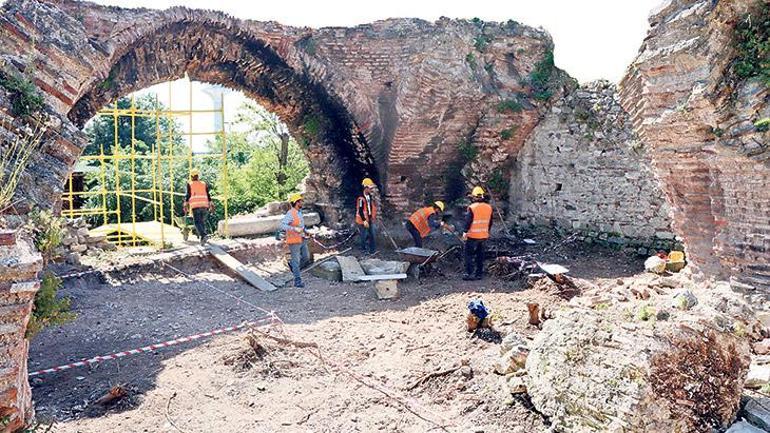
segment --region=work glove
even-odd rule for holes
[[[467,241],[468,237],[467,238],[467,233],[463,233],[462,236],[463,241]]]
[[[303,233],[304,231],[305,230],[301,227],[294,227],[293,230],[298,233]]]
[[[364,224],[364,227],[368,229],[370,226],[369,222],[368,221],[364,221],[363,226]]]

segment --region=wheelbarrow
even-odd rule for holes
[[[419,281],[420,279],[421,273],[426,272],[430,269],[430,264],[437,260],[439,257],[439,251],[415,247],[407,247],[409,248],[400,249],[396,251],[404,261],[411,263],[411,264],[407,273]]]
[[[182,236],[184,241],[187,241],[191,232],[195,230],[194,222],[192,216],[188,215],[184,215],[182,216],[174,216],[174,221],[176,225],[180,228]]]

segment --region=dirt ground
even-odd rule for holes
[[[52,432],[348,432],[358,431],[413,432],[440,431],[439,425],[452,432],[545,432],[549,427],[524,399],[513,398],[503,390],[504,379],[493,372],[492,363],[499,352],[500,337],[489,333],[469,334],[464,328],[468,300],[480,296],[498,317],[496,329],[532,336],[538,331],[527,324],[526,301],[557,308],[564,300],[547,293],[524,289],[521,281],[502,281],[491,277],[479,282],[462,282],[459,261],[451,256],[419,283],[411,281],[400,285],[402,296],[396,301],[378,301],[370,284],[334,283],[308,276],[305,289],[285,288],[266,294],[226,274],[206,259],[198,266],[182,268],[189,278],[167,268],[157,273],[124,274],[103,282],[94,276],[68,282],[61,294],[71,297],[77,320],[61,327],[45,330],[31,342],[29,367],[31,371],[231,325],[263,315],[249,303],[277,313],[286,325],[268,332],[298,341],[316,343],[320,349],[294,347],[258,335],[249,345],[244,331],[138,355],[32,379],[33,397],[39,419],[55,422]],[[606,250],[589,250],[568,246],[550,253],[545,259],[569,266],[572,275],[595,281],[633,275],[642,270],[641,260]],[[127,396],[107,406],[95,402],[116,384],[128,390]],[[457,366],[465,360],[470,366],[413,387],[416,380],[431,372]],[[545,246],[527,247],[534,252]]]

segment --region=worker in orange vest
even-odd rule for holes
[[[463,280],[479,280],[483,278],[484,245],[490,234],[492,223],[493,207],[487,203],[486,195],[482,187],[477,186],[472,190],[471,197],[473,203],[469,206],[466,214],[465,225],[463,232],[463,239],[465,243],[464,253],[465,269]]]
[[[432,230],[437,230],[445,226],[441,216],[445,208],[445,204],[441,201],[435,201],[432,206],[427,206],[419,209],[410,216],[405,223],[407,230],[413,238],[416,247],[421,248],[423,239],[429,235]]]
[[[282,220],[280,228],[285,232],[285,241],[289,248],[291,256],[289,264],[294,278],[294,286],[300,288],[304,287],[301,277],[301,266],[310,260],[309,250],[307,244],[307,235],[303,216],[301,211],[304,200],[301,194],[296,193],[290,195],[288,199],[291,207]]]
[[[194,167],[190,172],[191,180],[187,184],[185,199],[183,203],[183,210],[185,214],[191,210],[195,227],[199,237],[201,245],[205,244],[208,238],[205,224],[209,211],[214,211],[214,206],[210,196],[209,189],[205,182],[199,180],[200,171]]]
[[[359,229],[360,243],[361,250],[370,254],[374,254],[376,250],[375,239],[375,223],[377,219],[377,206],[372,195],[372,189],[375,185],[371,178],[365,178],[362,182],[363,190],[362,195],[357,198],[356,203],[356,215],[355,219]]]

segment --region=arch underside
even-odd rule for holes
[[[95,85],[76,102],[68,114],[70,120],[80,128],[105,105],[124,95],[156,84],[181,78],[186,75],[192,80],[217,84],[242,92],[276,114],[288,125],[290,132],[302,146],[309,161],[311,173],[307,181],[307,186],[312,198],[330,219],[340,219],[342,210],[350,206],[357,191],[357,182],[364,176],[379,178],[375,164],[366,141],[346,108],[319,84],[312,81],[307,74],[293,69],[274,51],[260,40],[228,34],[225,29],[197,23],[173,23],[141,38],[134,44],[113,64],[107,79]]]

